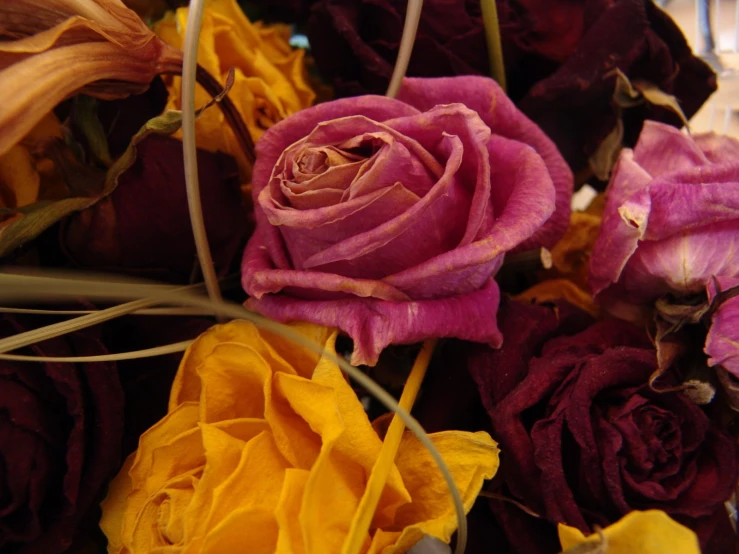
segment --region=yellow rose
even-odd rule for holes
[[[113,482],[103,506],[101,526],[108,537],[110,554],[163,552],[185,554],[219,554],[235,552],[293,554],[339,554],[362,497],[368,477],[383,445],[355,394],[337,365],[280,337],[259,330],[250,323],[237,321],[214,327],[198,339],[185,354],[172,390],[168,415],[140,438],[139,448]],[[411,434],[405,434],[361,552],[375,554],[404,553],[425,534],[448,542],[457,525],[447,487],[429,454]],[[487,434],[450,431],[430,435],[447,462],[469,511],[485,479],[493,477],[498,465],[498,447]],[[296,329],[334,354],[336,332],[312,325],[294,325]]]
[[[304,51],[292,49],[289,44],[290,32],[287,25],[266,26],[249,21],[234,0],[209,0],[205,5],[197,61],[224,86],[231,67],[235,68],[235,79],[229,94],[245,122],[252,139],[256,142],[265,130],[287,116],[311,105],[316,96],[305,80]],[[219,110],[210,108],[195,121],[199,147],[225,152],[236,157],[245,179],[249,175],[250,167],[239,147],[235,137]],[[188,8],[184,7],[168,15],[156,25],[154,30],[160,38],[171,45],[181,49],[184,44]],[[168,84],[169,96],[167,109],[181,109],[181,78],[171,78]],[[196,93],[196,106],[206,105],[211,96],[198,86]]]
[[[657,510],[631,512],[615,523],[603,530],[601,534],[593,534],[586,538],[578,529],[561,524],[558,525],[559,537],[564,553],[587,552],[605,552],[612,554],[700,554],[699,542],[694,532],[673,520],[664,512]],[[584,550],[578,546],[586,544],[602,547]]]

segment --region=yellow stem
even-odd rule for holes
[[[342,549],[342,554],[360,554],[362,548],[367,537],[372,520],[395,459],[405,428],[403,420],[397,415],[394,415],[384,439],[381,451],[374,465],[366,486],[365,491],[351,525],[350,530]],[[429,364],[437,339],[432,339],[424,342],[423,346],[416,359],[404,388],[398,405],[409,413],[415,401]]]
[[[501,38],[497,8],[495,0],[481,0],[481,8],[487,45],[491,75],[505,92],[507,88]]]

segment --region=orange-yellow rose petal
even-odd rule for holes
[[[700,554],[699,542],[694,532],[676,522],[660,510],[632,511],[615,523],[604,529],[602,538],[596,533],[586,538],[578,529],[561,524],[558,527],[559,537],[564,552],[584,543],[592,543],[605,542],[607,547],[604,551],[613,554]]]
[[[335,363],[285,339],[260,331],[245,321],[216,326],[199,338],[185,354],[174,385],[168,414],[141,437],[139,448],[112,484],[104,504],[101,526],[109,538],[109,553],[121,554],[168,553],[205,554],[236,551],[248,547],[249,552],[287,554],[340,553],[368,478],[382,445],[353,390]],[[362,552],[406,553],[425,533],[448,542],[457,525],[446,484],[432,459],[414,436],[405,433]],[[463,496],[466,508],[470,509],[485,479],[493,477],[498,465],[498,445],[486,434],[449,431],[430,436],[444,457]],[[312,325],[293,325],[293,329],[335,353],[336,332]]]

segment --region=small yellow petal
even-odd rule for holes
[[[11,208],[19,208],[35,202],[38,198],[41,180],[40,176],[36,169],[32,155],[26,148],[20,145],[16,145],[0,156],[0,207]]]
[[[398,510],[395,526],[403,529],[400,537],[394,540],[392,549],[380,550],[381,537],[376,535],[372,546],[385,554],[405,552],[425,534],[435,537],[448,543],[457,526],[457,522],[448,488],[430,454],[415,436],[407,432],[399,450],[396,463],[413,500]],[[499,450],[496,444],[486,432],[444,431],[429,436],[447,464],[461,493],[466,511],[471,509],[485,480],[494,477],[499,465]]]
[[[607,554],[700,554],[699,542],[694,532],[676,522],[663,512],[658,510],[631,512],[618,521],[603,530],[603,534],[607,543]],[[563,552],[585,542],[597,542],[601,540],[597,533],[586,538],[578,529],[561,524],[557,526]]]
[[[592,296],[587,292],[568,279],[561,279],[549,279],[536,284],[522,293],[514,297],[515,300],[526,302],[545,303],[557,300],[565,300],[597,318],[600,310],[593,300]]]

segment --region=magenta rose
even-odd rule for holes
[[[36,363],[0,361],[0,552],[11,554],[58,554],[68,549],[87,512],[98,500],[107,481],[118,470],[123,426],[123,396],[115,363]],[[88,356],[108,353],[101,342],[90,333],[81,331],[39,343],[19,353],[38,356]],[[39,323],[33,319],[1,315],[0,320],[0,337],[7,337],[28,330],[27,323]]]
[[[679,296],[703,292],[712,277],[739,277],[739,257],[731,253],[739,250],[739,140],[710,133],[690,137],[671,127],[647,121],[635,148],[621,153],[608,186],[601,230],[592,252],[589,281],[594,294],[638,303],[651,301],[669,292]]]
[[[252,308],[278,320],[305,320],[342,329],[354,339],[353,363],[374,364],[381,350],[390,343],[412,343],[431,337],[455,337],[499,346],[501,338],[494,319],[500,292],[492,279],[508,251],[554,244],[568,223],[572,175],[550,140],[513,105],[491,79],[476,77],[455,78],[406,80],[397,99],[369,96],[334,101],[303,110],[271,128],[258,143],[252,186],[258,228],[248,244],[242,263],[242,281]]]
[[[709,357],[708,366],[720,366],[739,379],[739,296],[733,296],[720,302],[711,317],[711,322],[705,345],[705,352]],[[708,300],[710,304],[717,300],[717,296],[723,291],[735,291],[739,286],[739,278],[719,278],[710,282],[707,288]]]
[[[704,553],[724,554],[731,551],[736,540],[724,503],[731,497],[737,481],[739,458],[736,440],[716,426],[701,408],[680,392],[654,392],[647,383],[657,366],[655,351],[644,330],[617,319],[588,324],[587,315],[565,304],[554,308],[510,302],[501,309],[499,324],[506,344],[502,350],[482,349],[470,360],[470,369],[492,421],[493,433],[505,456],[500,469],[507,494],[553,523],[566,523],[590,535],[596,525],[604,527],[633,510],[660,509],[698,533]],[[544,553],[547,536],[523,532],[528,517],[518,507],[492,500],[491,507],[517,552]]]

